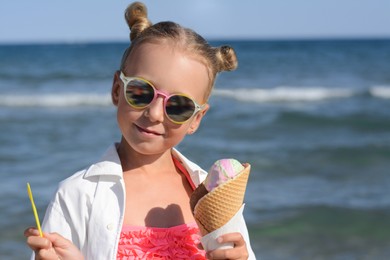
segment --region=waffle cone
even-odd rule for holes
[[[246,187],[250,172],[250,164],[244,164],[245,169],[243,170],[233,178],[215,188],[210,192],[204,191],[205,189],[204,185],[202,184],[195,190],[190,200],[191,208],[195,208],[193,210],[194,217],[202,234],[205,235],[223,226],[235,215],[242,205],[243,203]]]

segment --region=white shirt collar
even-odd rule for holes
[[[123,172],[119,156],[117,152],[117,144],[112,144],[107,150],[99,162],[91,165],[86,171],[83,178],[88,178],[94,176],[99,176],[106,175],[117,176],[122,178]],[[173,156],[177,158],[183,165],[188,171],[193,182],[198,185],[206,178],[207,172],[181,154],[177,149],[173,148],[172,151]]]

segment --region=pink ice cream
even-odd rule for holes
[[[238,161],[234,159],[222,159],[215,162],[210,169],[206,179],[205,180],[203,184],[208,192],[212,191],[215,188],[219,185],[223,183],[224,183],[230,179],[232,179],[239,173],[243,170],[244,170],[244,166]]]
[[[242,208],[247,183],[250,171],[250,164],[246,163],[242,164],[238,161],[234,159],[222,159],[215,162],[211,167],[205,180],[195,189],[190,198],[190,206],[196,222],[202,235],[202,245],[207,250],[213,250],[218,248],[228,246],[232,247],[232,245],[221,244],[217,242],[217,235],[239,231],[235,225],[237,218],[235,218],[236,214],[242,212]]]

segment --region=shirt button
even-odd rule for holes
[[[114,225],[111,223],[107,225],[106,228],[110,231],[112,231],[114,229]]]

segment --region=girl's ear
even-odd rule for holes
[[[199,127],[203,117],[207,112],[210,107],[209,104],[206,103],[201,111],[196,114],[194,118],[191,122],[189,127],[187,131],[187,134],[192,134],[196,132],[196,131]]]
[[[118,106],[121,89],[121,81],[119,77],[120,72],[118,71],[116,71],[113,78],[112,89],[111,93],[112,103],[116,106]]]

